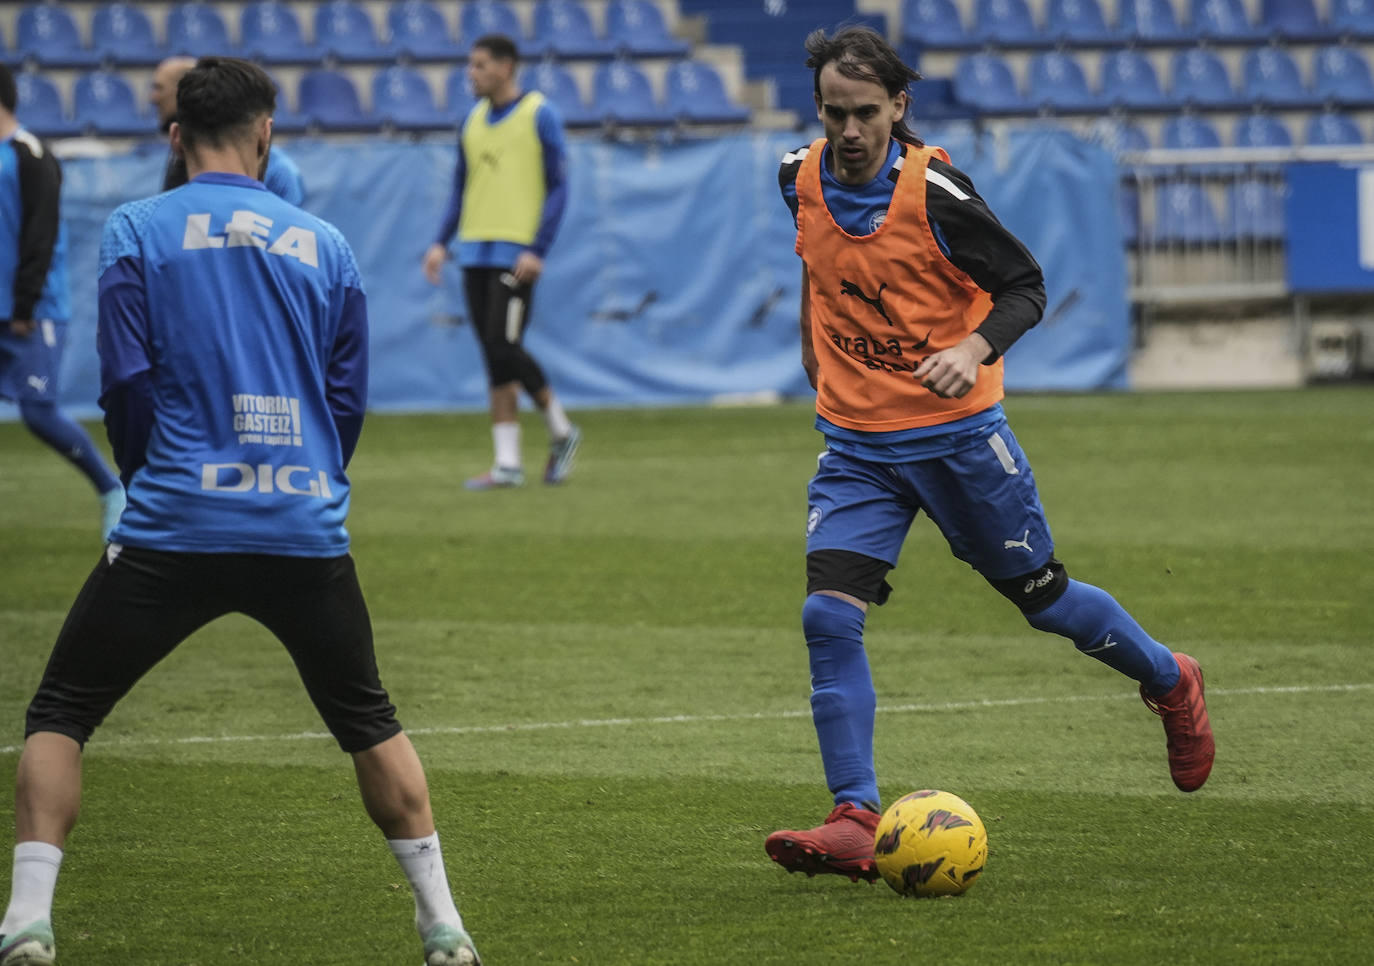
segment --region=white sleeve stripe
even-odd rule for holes
[[[963,201],[971,198],[968,194],[958,187],[956,183],[946,176],[927,167],[926,180],[939,186],[959,200]]]
[[[804,160],[809,152],[809,148],[801,148],[796,151],[787,153],[783,158],[781,163],[785,165]]]
[[[894,162],[892,166],[892,170],[899,171],[903,169],[905,160],[905,154],[899,154],[898,158]]]

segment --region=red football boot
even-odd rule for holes
[[[772,833],[766,840],[765,849],[772,859],[790,872],[801,871],[810,876],[823,873],[844,875],[855,881],[862,879],[872,882],[879,878],[874,855],[875,832],[880,818],[878,814],[846,802],[835,807],[821,826],[807,830],[783,830]]]
[[[1166,734],[1169,767],[1173,781],[1180,790],[1187,792],[1195,791],[1206,782],[1213,764],[1215,746],[1205,702],[1203,676],[1197,661],[1189,655],[1175,652],[1174,656],[1180,668],[1179,682],[1173,689],[1158,697],[1148,695],[1142,685],[1141,696],[1146,706],[1161,716]]]

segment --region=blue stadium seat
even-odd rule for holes
[[[606,11],[606,32],[608,41],[617,52],[643,57],[673,57],[685,55],[690,48],[689,44],[669,33],[659,6],[649,0],[611,0]]]
[[[956,66],[953,82],[954,95],[958,101],[981,112],[990,113],[1013,113],[1026,111],[1028,106],[1019,91],[1008,63],[994,54],[981,52],[962,57]]]
[[[465,52],[451,35],[448,25],[440,9],[428,0],[402,0],[391,4],[387,11],[387,23],[392,47],[400,54],[418,61],[460,59]]]
[[[1229,184],[1226,191],[1227,213],[1226,236],[1252,242],[1276,242],[1283,239],[1285,233],[1283,191],[1273,180],[1248,178]]]
[[[568,58],[608,58],[613,52],[611,42],[597,35],[587,9],[577,0],[541,0],[534,7],[533,39],[537,46],[558,56]]]
[[[1236,121],[1232,140],[1234,146],[1240,148],[1280,148],[1293,146],[1292,134],[1282,120],[1270,114],[1257,112],[1241,117]]]
[[[1051,41],[1090,46],[1107,44],[1115,40],[1115,33],[1106,24],[1102,9],[1097,0],[1050,0],[1047,10],[1044,33]]]
[[[433,130],[453,127],[454,121],[438,108],[433,92],[424,76],[412,67],[393,65],[375,72],[371,82],[372,102],[372,115],[381,123],[407,130]]]
[[[693,123],[714,124],[738,124],[747,122],[751,114],[748,109],[733,102],[728,95],[720,75],[709,65],[695,60],[682,60],[670,66],[665,76],[665,106],[670,114],[677,119]]]
[[[333,69],[317,68],[304,72],[299,81],[299,111],[311,119],[311,123],[326,131],[368,130],[376,126],[375,121],[363,111],[357,90],[349,76]]]
[[[92,67],[99,63],[100,57],[98,52],[83,45],[75,20],[65,8],[54,2],[28,4],[19,13],[16,25],[16,50],[21,58],[33,58],[42,66],[65,67]]]
[[[1185,113],[1170,117],[1162,124],[1160,142],[1162,147],[1167,149],[1194,150],[1217,148],[1221,146],[1221,138],[1216,128],[1209,122],[1195,115]]]
[[[155,119],[139,111],[137,99],[129,82],[117,73],[100,70],[84,74],[77,79],[73,89],[73,114],[75,122],[84,128],[105,136],[132,136],[152,134],[156,131]]]
[[[156,63],[165,56],[165,50],[156,40],[151,22],[142,8],[134,3],[113,2],[104,4],[95,11],[92,20],[92,33],[98,55],[115,63],[127,65],[147,65]]]
[[[445,102],[443,108],[446,115],[456,121],[461,123],[476,102],[467,75],[466,69],[462,66],[456,66],[448,72],[445,87]]]
[[[1226,69],[1219,57],[1212,51],[1199,47],[1176,51],[1171,58],[1171,79],[1170,94],[1176,102],[1202,107],[1231,107],[1239,106]]]
[[[67,117],[58,88],[51,80],[39,74],[31,72],[20,72],[15,75],[17,95],[16,113],[25,127],[42,137],[55,138],[72,136],[81,133],[82,127]]]
[[[1300,107],[1314,104],[1314,98],[1303,83],[1298,66],[1286,50],[1275,46],[1267,46],[1250,50],[1245,54],[1242,64],[1242,97],[1246,100],[1279,107]]]
[[[1200,244],[1216,243],[1222,239],[1222,227],[1208,193],[1200,180],[1167,180],[1156,186],[1156,210],[1153,236],[1156,242],[1167,243]]]
[[[1148,135],[1144,129],[1119,117],[1105,117],[1094,122],[1090,130],[1090,138],[1114,154],[1149,150],[1151,146]]]
[[[1340,45],[1322,47],[1314,55],[1314,77],[1313,92],[1315,97],[1323,102],[1352,105],[1374,104],[1374,82],[1368,62],[1357,48]]]
[[[1135,110],[1159,110],[1174,103],[1163,91],[1154,65],[1146,55],[1135,49],[1127,48],[1106,53],[1101,62],[1100,94],[1105,103]]]
[[[273,118],[273,125],[274,133],[305,133],[309,128],[312,119],[292,108],[286,90],[278,79],[269,72],[277,91],[277,105]]]
[[[1364,143],[1364,137],[1357,123],[1346,114],[1330,111],[1312,115],[1309,119],[1305,134],[1306,144],[1313,146],[1332,146],[1359,145]]]
[[[314,43],[323,51],[346,63],[359,63],[388,61],[394,58],[395,52],[390,45],[379,40],[371,15],[361,6],[351,0],[332,0],[316,5],[314,15]]]
[[[310,63],[320,59],[321,53],[318,47],[305,41],[299,20],[291,8],[278,0],[261,0],[247,4],[240,10],[240,47],[244,56],[268,63]]]
[[[575,79],[569,71],[551,59],[545,59],[525,69],[520,77],[523,88],[540,91],[558,110],[568,127],[586,127],[599,125],[601,119],[586,103]]]
[[[177,4],[169,11],[166,28],[167,35],[166,44],[169,53],[194,56],[236,54],[236,50],[230,42],[227,27],[215,5],[202,2],[184,2]]]
[[[1326,40],[1335,36],[1335,31],[1319,18],[1313,0],[1262,0],[1260,22],[1267,32],[1292,42],[1306,42]]]
[[[922,48],[936,49],[970,47],[976,43],[962,21],[953,0],[905,0],[902,19],[902,33],[903,39]]]
[[[1266,31],[1250,22],[1241,0],[1192,0],[1190,26],[1194,36],[1218,41],[1255,40],[1264,36]]]
[[[544,51],[540,44],[525,36],[518,16],[512,8],[500,0],[472,0],[461,7],[460,24],[460,35],[464,43],[470,44],[484,34],[504,34],[516,41],[522,57],[531,58],[541,55]]]
[[[1187,41],[1191,36],[1180,24],[1170,0],[1121,0],[1118,7],[1117,34],[1124,39],[1145,43],[1158,43],[1173,44]]]
[[[1028,64],[1027,83],[1027,98],[1032,104],[1061,112],[1087,112],[1104,106],[1101,97],[1091,90],[1083,70],[1076,58],[1061,50],[1039,52],[1032,56]]]
[[[1330,26],[1340,34],[1363,38],[1374,37],[1374,0],[1331,0],[1328,17]]]
[[[659,126],[671,124],[673,119],[657,102],[647,77],[632,61],[616,60],[599,66],[594,74],[592,105],[594,111],[609,123],[636,126]]]
[[[1023,47],[1040,45],[1045,42],[1035,24],[1025,0],[976,0],[975,12],[972,33],[975,39],[985,42],[992,42],[1007,46]]]

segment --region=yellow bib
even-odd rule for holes
[[[533,241],[537,232],[546,192],[543,152],[536,125],[536,113],[545,100],[538,91],[524,94],[508,115],[493,124],[489,120],[491,101],[485,98],[472,110],[463,127],[461,141],[465,157],[466,171],[459,231],[459,241],[501,241],[527,245]]]

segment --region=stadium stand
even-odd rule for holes
[[[526,34],[519,17],[509,5],[499,0],[473,0],[461,6],[460,19],[460,34],[464,42],[468,44],[485,34],[498,33],[507,35],[515,39],[523,57],[536,57],[544,53],[544,49]]]
[[[300,22],[294,11],[287,4],[273,0],[262,0],[244,5],[240,12],[240,48],[243,55],[270,64],[312,63],[321,59],[323,53],[316,45],[306,42]]]
[[[377,72],[373,77],[371,86],[372,114],[381,124],[403,130],[429,130],[452,129],[453,123],[438,106],[433,91],[423,74],[409,66],[391,65]]]
[[[670,35],[662,11],[652,0],[611,0],[606,10],[606,36],[615,52],[623,56],[640,57],[674,57],[685,56],[691,48],[689,44]]]
[[[906,0],[903,10],[903,40],[919,52],[922,48],[939,49],[961,49],[977,45],[967,29],[953,0]]]
[[[1241,104],[1232,86],[1225,64],[1214,51],[1200,46],[1174,51],[1170,64],[1170,94],[1174,101],[1186,106],[1238,109]]]
[[[1313,92],[1315,97],[1322,102],[1351,106],[1359,105],[1366,106],[1374,104],[1374,82],[1368,61],[1357,49],[1347,46],[1327,46],[1318,51],[1314,58],[1314,77]]]
[[[1290,147],[1293,143],[1292,135],[1282,120],[1270,114],[1256,112],[1242,117],[1236,122],[1232,138],[1232,145],[1241,148],[1263,148]]]
[[[605,123],[630,126],[659,126],[671,123],[673,118],[656,100],[651,86],[645,74],[630,60],[616,60],[600,65],[596,71],[593,84],[592,111]]]
[[[103,5],[95,11],[92,22],[92,43],[100,59],[119,65],[155,65],[164,55],[164,48],[156,39],[150,19],[142,8],[133,3],[114,2]]]
[[[310,118],[312,123],[325,131],[355,131],[373,129],[378,123],[363,110],[357,88],[347,74],[335,69],[311,68],[300,77],[298,102],[300,112]]]
[[[1223,238],[1265,243],[1279,242],[1283,237],[1284,229],[1282,189],[1273,179],[1246,178],[1228,185],[1226,189],[1227,220]]]
[[[1103,99],[1090,88],[1081,65],[1072,55],[1060,50],[1036,53],[1028,63],[1027,100],[1049,110],[1068,113],[1090,112],[1103,106]]]
[[[1262,0],[1260,20],[1267,34],[1282,37],[1291,42],[1309,42],[1331,40],[1337,33],[1319,17],[1313,0]]]
[[[26,5],[19,14],[16,29],[16,48],[21,58],[35,60],[44,67],[91,67],[99,63],[100,55],[82,42],[77,26],[70,13],[57,3],[46,2]]]
[[[1259,40],[1266,36],[1265,28],[1251,24],[1241,0],[1192,0],[1188,29],[1197,37],[1218,42]]]
[[[587,10],[578,0],[540,0],[535,6],[533,13],[533,39],[535,47],[562,58],[605,58],[613,54],[613,46],[609,41],[598,35]]]
[[[137,99],[130,84],[119,74],[106,71],[94,71],[82,75],[76,82],[74,88],[74,121],[82,127],[103,136],[128,136],[149,135],[155,133],[155,121],[151,116],[140,112]]]
[[[81,127],[67,116],[58,90],[55,84],[40,74],[29,72],[16,74],[17,102],[17,111],[26,126],[41,137],[52,138],[70,137],[81,133]]]
[[[1162,89],[1157,72],[1152,62],[1139,49],[1127,48],[1108,52],[1102,59],[1100,92],[1105,103],[1126,109],[1161,110],[1173,104]]]
[[[1167,44],[1180,43],[1191,39],[1192,35],[1181,26],[1173,6],[1168,0],[1121,0],[1118,9],[1117,32],[1121,37],[1143,44]]]
[[[1178,114],[1168,118],[1162,126],[1160,141],[1161,147],[1168,149],[1193,150],[1216,148],[1221,147],[1221,138],[1215,126],[1210,122],[1198,116],[1190,114]]]
[[[1374,0],[1330,0],[1330,25],[1340,35],[1363,39],[1374,38]]]
[[[1364,143],[1364,138],[1357,123],[1348,116],[1334,111],[1313,115],[1309,118],[1305,133],[1306,144],[1314,146],[1334,146],[1359,145]]]
[[[1107,25],[1100,4],[1095,0],[1049,0],[1046,16],[1046,36],[1054,42],[1085,46],[1104,45],[1114,42],[1116,35]]]
[[[1243,58],[1241,94],[1245,100],[1275,107],[1306,107],[1315,106],[1313,95],[1306,88],[1297,65],[1289,53],[1280,46],[1266,46],[1247,51]]]
[[[980,52],[965,56],[958,63],[953,81],[955,96],[963,103],[990,114],[1024,112],[1027,108],[1027,103],[1021,95],[1011,69],[1005,60],[995,54]]]
[[[200,56],[211,54],[239,54],[238,47],[230,42],[228,29],[225,20],[213,4],[198,2],[185,2],[174,5],[168,14],[166,29],[166,47],[169,54]]]
[[[446,76],[444,110],[445,115],[456,124],[461,122],[476,103],[468,81],[465,67],[460,65],[451,69]]]
[[[455,40],[441,10],[428,0],[403,0],[391,4],[387,10],[386,21],[392,48],[400,56],[416,61],[438,61],[458,59],[466,56],[466,50]]]
[[[740,124],[749,120],[749,110],[731,101],[720,76],[709,64],[691,60],[681,60],[670,66],[665,74],[665,107],[669,115],[682,122],[698,124]]]
[[[587,105],[576,80],[568,70],[553,60],[545,60],[524,69],[521,80],[523,87],[540,91],[561,113],[567,126],[571,128],[591,127],[601,124],[601,117]]]
[[[993,43],[1019,47],[1032,47],[1044,43],[1025,0],[977,0],[973,36],[980,43]]]
[[[313,27],[315,44],[329,55],[344,63],[378,63],[392,60],[396,56],[393,48],[379,39],[370,16],[365,10],[352,0],[331,0],[315,7]]]
[[[1197,244],[1218,243],[1223,237],[1222,225],[1206,189],[1200,181],[1191,179],[1168,180],[1155,187],[1156,207],[1152,238],[1156,244]]]

